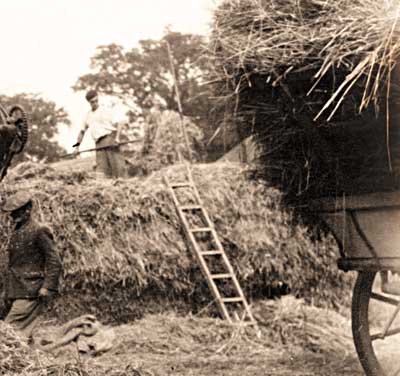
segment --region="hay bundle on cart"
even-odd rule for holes
[[[226,0],[221,2],[215,11],[210,46],[210,55],[219,106],[224,109],[224,122],[234,124],[242,138],[254,133],[262,151],[259,156],[260,172],[272,183],[284,188],[292,197],[307,197],[392,189],[397,186],[399,150],[397,143],[400,138],[396,104],[398,100],[398,81],[395,64],[398,60],[400,43],[399,0]]]

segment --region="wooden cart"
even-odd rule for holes
[[[322,199],[315,202],[317,208],[326,224],[333,233],[340,248],[341,257],[338,262],[339,268],[346,271],[358,271],[358,276],[353,290],[352,307],[352,325],[353,337],[358,356],[364,370],[368,376],[389,376],[400,375],[400,276],[396,273],[400,273],[400,192],[386,192],[344,197],[333,199]]]

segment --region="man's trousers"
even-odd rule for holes
[[[115,147],[103,148],[106,147],[115,144],[115,132],[110,134],[99,139],[96,143],[96,148],[102,148],[102,149],[96,151],[96,172],[98,172],[109,178],[124,178],[127,176],[127,172],[125,160],[123,155],[119,149],[119,147]]]
[[[11,325],[27,339],[30,339],[35,328],[39,321],[39,317],[44,310],[44,304],[41,299],[18,299],[13,301],[11,308],[8,314],[5,319],[5,322]]]

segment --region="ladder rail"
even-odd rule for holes
[[[233,275],[233,282],[239,295],[243,300],[243,305],[244,303],[247,312],[251,320],[255,320],[251,312],[250,306],[249,306],[242,289],[236,276],[236,274],[228,257],[225,251],[222,254],[222,258],[224,262],[224,264],[227,268],[229,272]],[[216,231],[215,229],[212,231],[215,235],[213,240],[217,243],[217,247],[221,247],[223,250],[223,247],[220,241],[218,236],[216,236]]]
[[[214,225],[205,208],[202,200],[193,179],[191,171],[187,164],[186,169],[188,178],[187,182],[171,183],[165,175],[164,180],[170,192],[181,222],[183,225],[185,235],[195,253],[195,256],[206,279],[206,281],[217,303],[223,318],[232,323],[233,321],[226,306],[227,303],[239,303],[243,304],[244,312],[243,319],[247,318],[252,323],[256,323],[248,303],[231,264],[217,233]],[[206,256],[221,256],[223,264],[227,271],[226,273],[211,274],[209,267],[205,259]],[[202,251],[199,246],[194,233],[202,233],[210,233],[213,245],[217,249],[208,251]],[[190,188],[196,201],[194,204],[186,205],[180,203],[175,192],[175,188]],[[214,279],[223,280],[230,279],[236,296],[228,297],[222,296]],[[187,213],[197,211],[201,216],[206,225],[203,227],[191,228],[186,217]]]
[[[221,242],[218,236],[213,223],[206,210],[202,210],[202,215],[203,215],[207,225],[212,229],[213,240],[216,242],[217,248],[222,250],[222,257],[225,265],[228,269],[229,273],[233,274],[233,282],[239,295],[243,300],[243,304],[245,305],[245,309],[251,321],[255,320],[251,312],[250,306],[248,304],[233,268],[228,258]],[[204,208],[204,205],[197,188],[193,181],[193,177],[190,170],[188,166],[186,166],[189,180],[193,189],[193,192],[196,198],[198,204]]]
[[[181,221],[184,225],[184,229],[185,235],[189,241],[191,245],[195,250],[195,255],[203,273],[206,275],[206,281],[213,295],[216,300],[221,312],[222,312],[224,318],[230,322],[232,321],[228,311],[225,306],[221,301],[222,298],[217,287],[212,278],[207,265],[203,257],[199,257],[200,251],[198,248],[197,242],[193,234],[189,230],[189,225],[186,218],[180,210],[177,210]],[[179,209],[179,202],[172,187],[168,184],[168,180],[165,176],[165,179],[169,188],[175,204]]]

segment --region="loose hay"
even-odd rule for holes
[[[34,363],[35,359],[27,344],[23,341],[13,329],[12,327],[0,320],[0,375],[16,374],[20,374]]]
[[[21,368],[9,371],[8,375],[39,376],[111,376],[134,375],[138,376],[191,375],[241,375],[288,374],[291,368],[296,371],[292,374],[301,374],[302,369],[310,373],[314,370],[331,369],[327,375],[345,374],[350,375],[358,374],[359,368],[352,352],[349,320],[334,312],[305,305],[303,301],[292,298],[287,298],[280,301],[259,303],[253,309],[259,323],[258,327],[231,326],[225,321],[192,316],[180,317],[174,314],[160,315],[149,315],[136,322],[114,327],[118,341],[112,351],[94,358],[70,353],[67,358],[61,354],[55,358],[49,358],[45,354],[26,347],[26,353],[14,352],[13,357],[28,359]],[[51,327],[45,327],[50,332],[58,329]],[[0,328],[1,335],[5,332]],[[351,370],[346,369],[351,365]]]
[[[277,302],[263,303],[252,308],[260,322],[258,327],[231,326],[224,321],[192,316],[180,317],[174,314],[162,315],[149,315],[136,322],[115,328],[120,343],[112,351],[97,358],[86,359],[84,367],[91,374],[105,374],[112,372],[116,375],[123,375],[128,368],[134,374],[146,376],[162,376],[167,374],[182,375],[272,375],[285,374],[292,365],[295,374],[303,374],[299,369],[307,370],[311,374],[313,369],[319,369],[314,364],[318,358],[320,363],[332,368],[330,375],[342,374],[346,361],[352,364],[352,370],[358,370],[353,352],[349,320],[334,312],[306,306],[303,301],[290,298]]]
[[[399,131],[394,120],[391,129],[387,128],[385,111],[398,99],[398,78],[390,85],[392,70],[399,57],[400,47],[399,0],[329,0],[325,1],[313,0],[223,0],[215,11],[209,57],[213,71],[212,78],[216,83],[217,106],[222,105],[225,112],[224,123],[233,123],[242,137],[254,132],[261,149],[259,172],[270,182],[280,187],[294,199],[354,192],[398,188],[398,183],[394,176],[400,158],[398,141]],[[380,112],[382,117],[377,122],[373,117]]]
[[[180,317],[174,314],[162,315],[149,315],[134,323],[114,327],[118,341],[112,351],[94,358],[71,353],[66,357],[62,354],[55,358],[50,358],[46,355],[24,345],[24,353],[10,326],[6,328],[0,323],[0,334],[7,333],[0,348],[4,349],[4,343],[17,343],[12,354],[20,366],[7,369],[7,375],[40,376],[113,376],[134,375],[138,376],[191,375],[242,375],[287,374],[293,368],[293,374],[302,374],[301,370],[313,371],[332,370],[327,375],[345,374],[350,375],[358,374],[359,368],[352,352],[349,321],[338,313],[305,305],[303,301],[292,298],[287,298],[280,301],[259,303],[253,309],[259,323],[258,327],[231,326],[225,321],[192,316]],[[58,329],[51,327],[42,328],[50,332]]]
[[[153,172],[165,167],[179,162],[179,154],[183,160],[201,161],[201,146],[203,138],[203,131],[185,116],[182,121],[176,111],[164,110],[152,114],[152,115],[145,127],[145,135],[141,151],[135,154],[130,160],[133,168],[140,169],[147,173]],[[183,131],[183,127],[185,128],[190,154],[188,149]]]

